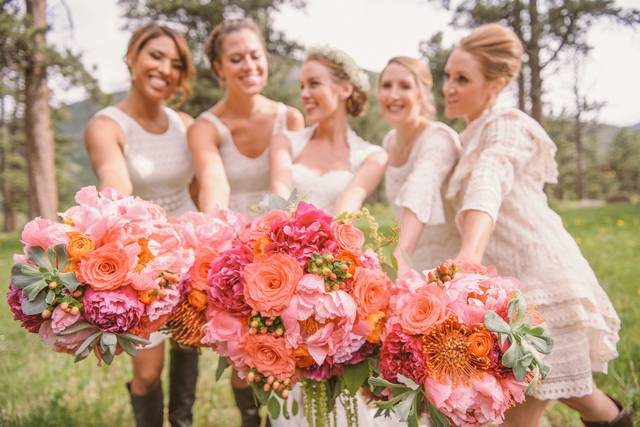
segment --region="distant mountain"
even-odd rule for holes
[[[640,130],[640,122],[632,126],[630,126],[634,129]]]

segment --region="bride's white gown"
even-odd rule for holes
[[[350,151],[349,157],[351,166],[350,170],[332,170],[319,175],[307,167],[295,162],[315,131],[315,125],[299,131],[293,132],[289,131],[285,132],[291,142],[293,164],[292,171],[293,186],[298,190],[303,200],[330,214],[335,214],[334,209],[338,197],[349,183],[360,166],[368,155],[383,150],[378,146],[374,145],[360,138],[353,130],[349,129],[347,133],[347,141]],[[368,406],[362,396],[357,395],[359,427],[390,427],[406,425],[395,417],[387,418],[382,417],[374,418],[376,408]],[[290,412],[292,398],[298,400],[300,410],[297,416],[291,416],[288,421],[281,415],[277,420],[271,420],[272,427],[307,427],[308,423],[302,413],[302,395],[300,386],[295,386],[288,399],[288,407]],[[338,427],[347,427],[345,411],[338,398],[336,405]]]

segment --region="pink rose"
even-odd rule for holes
[[[387,310],[393,284],[386,274],[380,270],[373,270],[359,267],[356,270],[353,281],[353,286],[352,295],[356,304],[358,313],[363,319],[374,313]]]
[[[77,274],[80,281],[87,284],[92,288],[96,290],[114,290],[126,284],[129,274],[133,269],[138,261],[136,259],[139,249],[138,245],[130,245],[126,249],[117,243],[112,243],[103,246],[90,253],[80,262]]]
[[[255,368],[264,376],[274,376],[277,380],[282,381],[292,376],[295,371],[295,362],[292,352],[287,349],[284,338],[277,338],[269,334],[260,334],[254,335],[248,334],[243,337],[241,345],[246,365]]]
[[[277,253],[262,257],[247,265],[243,274],[244,291],[245,302],[265,316],[277,316],[287,307],[299,281],[303,275],[303,271],[294,258],[284,254]]]
[[[219,255],[214,250],[203,248],[195,253],[195,261],[190,271],[191,279],[191,286],[195,289],[206,291],[209,289],[208,282],[209,273],[212,261]]]
[[[65,312],[59,305],[54,309],[51,318],[51,327],[54,333],[58,334],[62,332],[77,322],[81,317],[79,311],[76,315]]]
[[[363,244],[365,240],[364,234],[356,227],[349,223],[335,222],[332,225],[336,240],[340,249],[356,254],[360,253]]]
[[[399,322],[405,332],[417,335],[424,333],[429,327],[444,320],[446,316],[446,296],[442,290],[435,285],[428,285],[418,290],[415,294],[406,292],[397,302],[397,307],[399,310]]]

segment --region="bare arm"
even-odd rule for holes
[[[187,133],[189,146],[192,154],[195,171],[195,176],[198,182],[199,189],[198,198],[198,206],[201,211],[206,212],[210,211],[216,208],[227,208],[229,204],[230,190],[224,167],[218,148],[219,135],[214,126],[204,120],[198,120],[190,126]]]
[[[341,194],[336,202],[335,211],[337,213],[346,211],[351,212],[359,210],[367,197],[377,186],[383,177],[386,167],[388,159],[388,154],[384,151],[380,151],[371,154],[366,158],[346,188]]]
[[[293,161],[291,153],[291,143],[288,137],[283,134],[277,134],[272,137],[269,150],[270,160],[271,191],[283,198],[288,199],[293,189],[292,170]]]
[[[287,109],[287,129],[292,131],[296,131],[304,129],[304,119],[301,113],[295,108],[288,106]]]
[[[106,117],[96,117],[90,121],[85,131],[85,144],[90,161],[95,174],[98,180],[98,184],[100,189],[108,187],[113,188],[122,195],[130,195],[132,192],[132,186],[122,148],[124,141],[124,136],[122,131],[118,125],[112,120]]]
[[[460,251],[457,258],[468,262],[480,264],[494,227],[493,221],[490,215],[482,211],[476,210],[467,210],[462,213],[462,242]]]
[[[424,225],[412,210],[407,208],[403,208],[400,220],[400,232],[399,239],[394,254],[398,263],[398,273],[403,273],[411,269],[410,260],[405,258],[411,257],[415,249],[417,243],[424,229]]]

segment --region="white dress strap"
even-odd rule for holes
[[[208,121],[213,124],[216,128],[218,132],[221,139],[221,144],[232,144],[232,137],[230,131],[218,117],[209,111],[205,111],[198,116]]]
[[[132,127],[139,126],[136,121],[127,114],[118,108],[114,106],[109,106],[102,109],[95,113],[94,117],[98,117],[102,116],[107,117],[115,121],[121,129],[125,135],[129,134]]]
[[[287,109],[286,105],[282,103],[277,103],[276,116],[274,123],[273,130],[273,134],[281,133],[287,129]]]
[[[180,116],[178,112],[168,107],[164,106],[163,109],[167,115],[170,125],[174,127],[182,132],[186,132],[187,129],[185,124]]]

